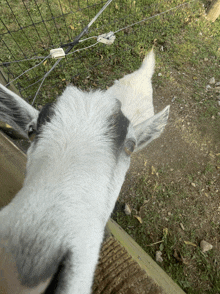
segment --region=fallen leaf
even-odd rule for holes
[[[152,171],[152,174],[156,174],[156,168],[155,170],[154,166],[151,167]]]
[[[197,245],[189,241],[185,241],[183,242],[187,245],[190,245],[196,247],[197,247]]]
[[[142,225],[143,222],[140,216],[134,215],[134,216]]]
[[[131,209],[129,205],[127,204],[125,204],[125,208],[124,211],[126,215],[131,215]]]
[[[74,26],[72,25],[68,26],[73,30],[74,30]]]
[[[47,62],[47,60],[43,62],[44,67],[45,66]]]
[[[185,231],[185,229],[182,223],[180,223],[180,226],[183,231]]]
[[[159,177],[158,173],[157,173],[155,168],[154,167],[154,166],[151,167],[152,171],[152,175],[155,174],[156,174],[157,177]]]
[[[164,238],[166,238],[168,234],[168,228],[164,228],[163,230],[163,234]]]

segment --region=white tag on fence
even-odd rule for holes
[[[103,34],[99,36],[98,35],[97,41],[105,44],[110,45],[114,42],[115,38],[114,32],[108,32],[110,33]]]
[[[52,49],[50,50],[50,54],[52,57],[53,58],[57,59],[65,57],[65,53],[63,49],[64,48],[55,48],[57,49]]]

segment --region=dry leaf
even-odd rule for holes
[[[142,225],[143,222],[140,216],[134,215],[134,216]]]
[[[185,241],[183,242],[187,245],[190,245],[196,247],[197,247],[197,245],[189,241]]]
[[[47,60],[43,62],[44,67],[45,66],[47,62]]]
[[[152,174],[156,174],[156,168],[155,170],[154,166],[151,167],[152,171]]]
[[[159,177],[158,171],[157,173],[156,170],[152,165],[152,174],[156,174],[157,177]]]
[[[185,229],[182,223],[180,223],[180,226],[183,231],[185,231]]]
[[[125,204],[125,208],[124,211],[126,215],[131,215],[131,209],[129,205],[127,204]]]
[[[164,238],[166,238],[168,234],[168,228],[164,228],[163,230],[163,234]]]

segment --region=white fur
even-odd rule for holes
[[[26,176],[23,187],[8,206],[2,209],[0,213],[0,246],[6,250],[16,265],[18,276],[14,276],[25,289],[17,293],[29,293],[52,276],[60,263],[60,256],[69,256],[65,260],[65,266],[62,279],[54,293],[71,294],[90,294],[95,268],[97,263],[105,226],[114,206],[130,164],[130,158],[127,151],[133,142],[136,142],[136,150],[140,150],[161,134],[167,122],[169,111],[169,107],[155,116],[153,112],[151,79],[154,67],[154,55],[152,51],[144,61],[140,69],[118,81],[106,92],[100,91],[85,93],[72,86],[67,87],[53,108],[53,114],[50,121],[39,127],[37,136],[28,151],[28,158]],[[0,119],[1,117],[1,107],[7,99],[7,95],[16,106],[21,108],[21,113],[29,113],[30,121],[25,124],[36,126],[36,111],[25,105],[19,97],[5,90],[4,99],[0,99]],[[109,125],[109,118],[120,116],[120,104],[117,100],[121,100],[121,109],[123,113],[129,120],[124,139],[120,141],[114,133],[117,128],[117,119],[113,125]],[[6,293],[15,294],[3,283],[2,289],[6,287]],[[126,119],[121,116],[123,123],[120,128],[125,129]],[[54,270],[48,271],[51,266],[55,266]],[[7,117],[10,118],[10,110]]]
[[[153,92],[151,80],[154,70],[155,63],[155,59],[153,50],[151,50],[144,60],[141,66],[138,70],[133,73],[127,75],[123,78],[118,81],[115,81],[114,85],[107,90],[107,94],[114,96],[122,102],[122,110],[126,117],[127,116],[134,126],[140,123],[153,116],[154,114],[153,99],[152,94]]]

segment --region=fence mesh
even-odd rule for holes
[[[142,59],[147,49],[150,49],[155,42],[166,50],[165,37],[167,29],[175,31],[176,27],[184,26],[192,15],[196,13],[195,0],[187,4],[182,0],[159,1],[147,0],[113,0],[91,27],[86,35],[81,39],[89,39],[76,45],[70,52],[71,54],[66,56],[44,82],[37,99],[38,103],[53,100],[63,89],[70,82],[82,88],[95,87],[104,88],[110,85],[115,78],[119,78],[129,71],[131,62]],[[1,0],[0,43],[0,67],[4,72],[4,77],[8,82],[13,80],[22,97],[31,102],[44,76],[55,63],[54,59],[44,59],[52,48],[59,48],[73,41],[76,37],[106,3],[106,1],[88,0]],[[96,36],[111,31],[116,32],[116,40],[112,45],[96,44]]]

